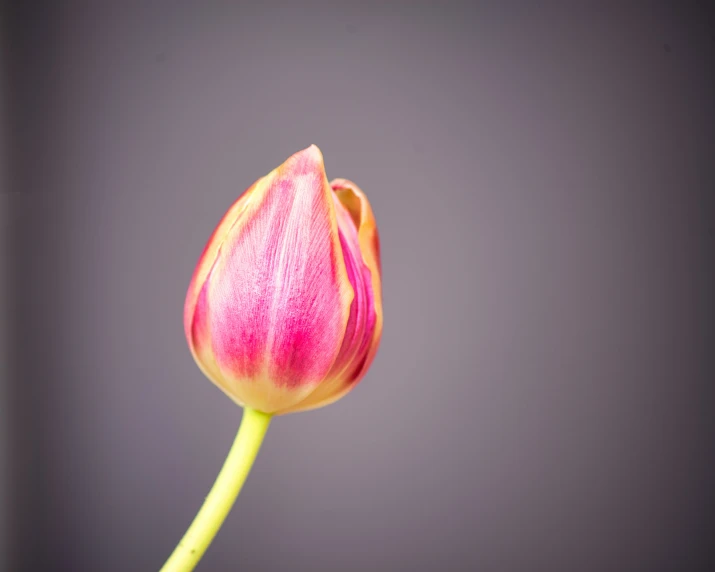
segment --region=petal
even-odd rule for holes
[[[266,412],[275,413],[299,401],[312,392],[331,370],[341,347],[354,294],[342,255],[335,208],[324,168],[322,154],[315,145],[288,158],[285,163],[258,182],[237,224],[230,229],[209,281],[208,295],[210,339],[217,366],[223,377],[223,389],[239,402]]]
[[[330,183],[335,192],[337,214],[344,257],[349,277],[355,293],[343,346],[328,379],[305,399],[285,412],[303,411],[324,406],[337,400],[353,388],[365,374],[375,356],[381,337],[382,327],[381,285],[379,240],[372,210],[364,194],[354,183],[343,179],[337,179]]]
[[[375,323],[374,300],[371,282],[370,271],[364,263],[360,249],[357,230],[349,213],[334,196],[342,252],[349,280],[355,294],[352,302],[344,339],[338,356],[329,374],[329,378],[344,378],[353,368],[354,361],[361,358],[364,353]]]
[[[254,182],[231,206],[222,218],[207,242],[195,268],[187,293],[184,306],[184,330],[190,350],[201,371],[216,384],[221,378],[221,374],[216,365],[212,352],[207,320],[209,308],[207,302],[207,279],[216,261],[223,243],[230,229],[237,222],[244,210],[252,192],[256,186]]]
[[[374,297],[375,323],[369,347],[364,362],[352,373],[351,381],[356,382],[362,378],[370,366],[378,349],[382,334],[383,319],[381,266],[379,234],[372,209],[367,198],[361,189],[351,181],[344,179],[336,179],[331,182],[332,187],[341,203],[351,215],[358,229],[358,239],[363,260],[369,271],[372,284],[372,293]]]

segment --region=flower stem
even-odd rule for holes
[[[187,572],[194,569],[218,532],[233,505],[252,466],[271,420],[271,415],[245,407],[241,424],[231,449],[215,482],[204,503],[182,539],[163,567],[160,572]]]

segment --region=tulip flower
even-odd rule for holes
[[[192,570],[210,544],[238,495],[273,416],[319,408],[342,398],[363,378],[377,351],[382,331],[381,273],[378,233],[370,204],[358,186],[346,179],[327,180],[321,151],[314,145],[295,154],[247,189],[228,210],[207,242],[190,282],[184,309],[184,329],[190,350],[201,372],[244,410],[242,422],[232,448],[210,494],[183,539],[162,570]]]

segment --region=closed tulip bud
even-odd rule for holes
[[[382,328],[382,317],[379,239],[371,207],[361,189],[346,179],[327,180],[321,151],[314,145],[295,154],[247,189],[228,210],[209,239],[194,272],[185,301],[184,318],[185,334],[192,354],[202,372],[238,404],[257,411],[277,415],[316,408],[333,402],[348,393],[366,373],[378,349]]]

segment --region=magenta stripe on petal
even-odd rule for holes
[[[376,316],[374,297],[371,285],[371,272],[367,266],[363,266],[363,280],[366,285],[365,291],[366,297],[366,305],[368,309],[365,328],[360,347],[357,353],[360,359],[354,362],[355,366],[346,372],[346,380],[350,382],[358,381],[364,372],[364,365],[370,349],[373,338],[377,315]]]

